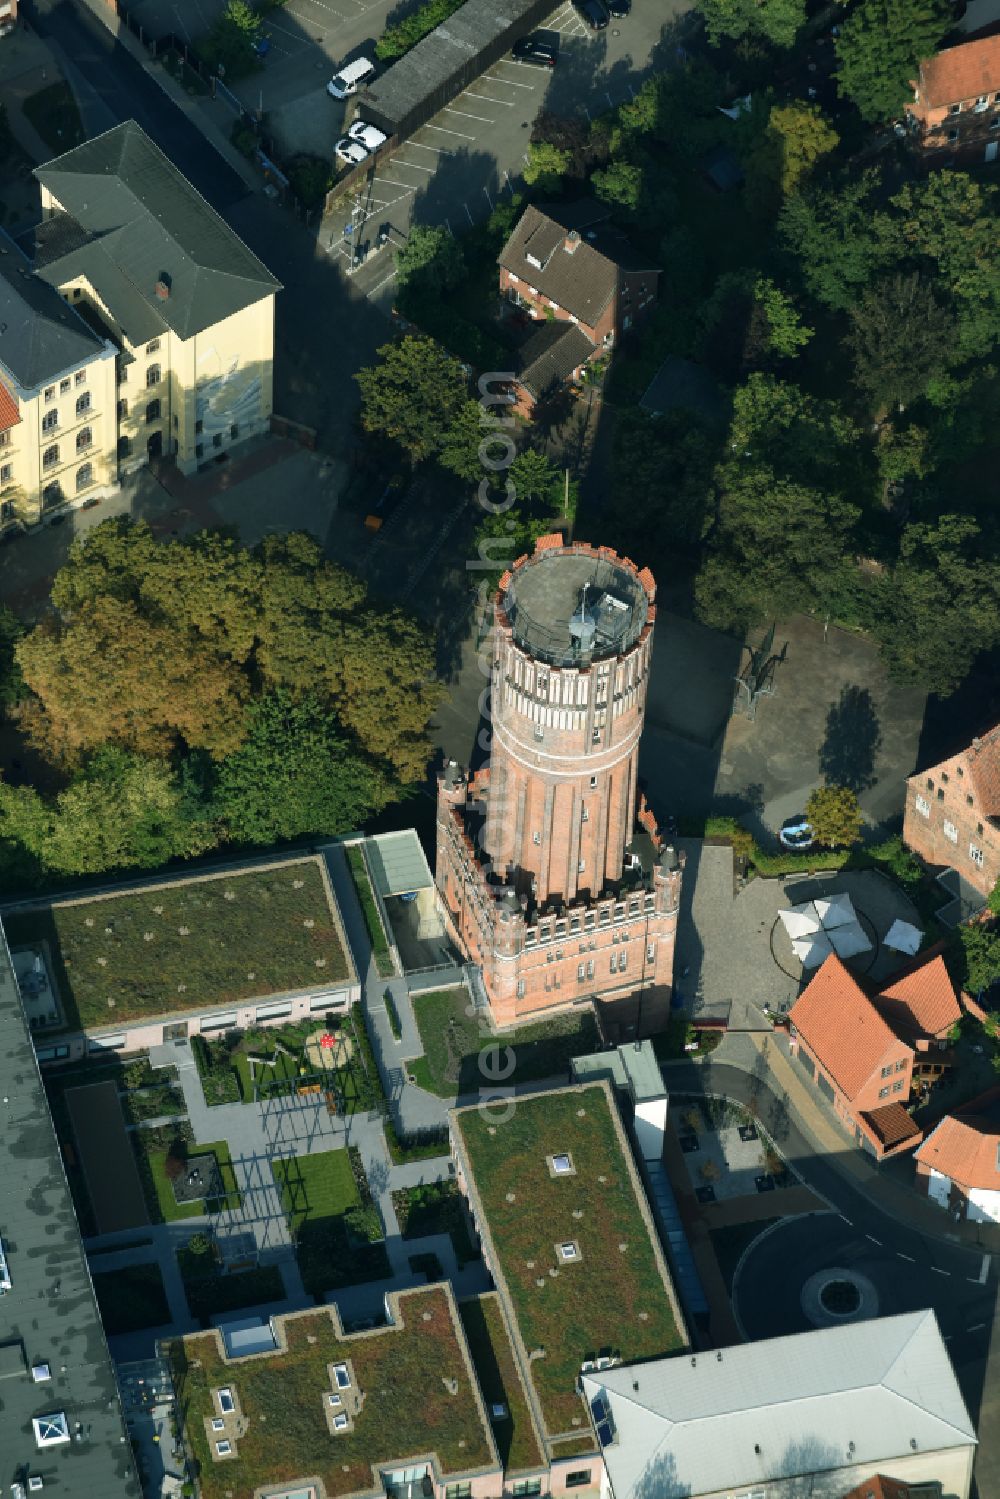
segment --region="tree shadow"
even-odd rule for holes
[[[827,784],[847,787],[859,794],[876,783],[875,762],[882,740],[878,717],[869,689],[853,685],[843,687],[839,699],[828,711],[825,737],[819,753],[819,766]]]

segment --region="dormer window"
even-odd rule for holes
[[[527,263],[537,269],[541,269],[543,263],[535,256],[528,251],[525,256]]]

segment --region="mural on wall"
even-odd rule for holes
[[[233,356],[226,365],[214,347],[197,356],[196,418],[202,425],[203,438],[209,440],[217,433],[227,433],[234,424],[242,426],[254,423],[259,416],[262,392],[262,381],[254,366],[241,367],[238,355]]]

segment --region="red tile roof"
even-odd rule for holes
[[[958,1116],[949,1115],[944,1117],[916,1152],[916,1159],[967,1189],[1000,1190],[1000,1128],[988,1119],[972,1115]]]
[[[920,98],[924,104],[938,107],[976,98],[982,95],[1000,91],[1000,35],[967,42],[945,50],[920,65]]]
[[[869,1111],[861,1111],[857,1117],[862,1126],[883,1151],[888,1153],[907,1143],[913,1145],[922,1138],[923,1131],[913,1120],[901,1103],[894,1102]]]
[[[942,958],[939,954],[928,960],[925,956],[896,976],[874,1001],[883,1016],[901,1037],[908,1039],[912,1036],[943,1038],[951,1027],[961,1018],[962,1009]]]
[[[0,380],[0,431],[7,431],[21,421],[18,401]]]
[[[965,758],[967,770],[974,789],[980,812],[986,816],[1000,815],[1000,724],[987,734],[974,740],[966,752]]]
[[[842,1499],[910,1499],[912,1491],[909,1485],[897,1479],[877,1474],[863,1482],[842,1497]]]
[[[830,955],[790,1010],[790,1019],[810,1050],[849,1100],[853,1100],[882,1062],[889,1049],[898,1050],[899,1039],[838,956]]]

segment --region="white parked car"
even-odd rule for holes
[[[376,127],[359,119],[355,121],[349,128],[348,134],[351,139],[364,145],[369,152],[373,152],[387,141],[387,135]]]
[[[359,141],[346,137],[337,142],[334,155],[342,161],[351,165],[357,165],[367,159],[369,152]]]

